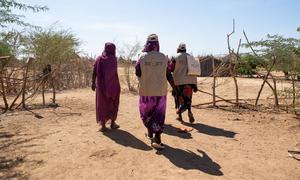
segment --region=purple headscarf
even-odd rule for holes
[[[147,40],[145,45],[144,46],[144,50],[143,48],[142,52],[148,52],[155,51],[159,52],[160,51],[159,42],[158,40]],[[136,73],[137,76],[140,77],[142,72],[141,71],[140,64],[140,60],[138,60],[135,67]]]
[[[157,41],[147,41],[142,52],[146,52],[155,51],[159,52],[160,51],[159,42]]]
[[[116,46],[112,43],[108,43],[110,42],[106,43],[105,44],[104,51],[103,51],[101,56],[99,57],[104,60],[104,59],[108,59],[110,57],[116,58]]]

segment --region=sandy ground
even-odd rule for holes
[[[201,108],[193,109],[196,121],[194,125],[186,124],[182,125],[175,120],[174,105],[172,97],[168,94],[168,105],[165,132],[162,139],[166,145],[166,149],[162,151],[153,150],[144,135],[146,131],[139,117],[138,106],[138,96],[122,92],[118,119],[121,129],[110,131],[104,134],[99,132],[95,119],[94,93],[89,89],[79,89],[71,91],[64,91],[57,96],[60,107],[8,113],[0,115],[0,179],[98,179],[210,179],[262,179],[295,180],[300,179],[300,162],[288,156],[288,150],[292,150],[300,146],[300,123],[299,118],[292,114],[248,111],[249,110],[232,111],[224,109]],[[254,98],[258,89],[252,87],[259,87],[260,82],[246,78],[241,85],[241,98]],[[218,88],[217,93],[227,98],[234,98],[234,92],[229,91],[234,87],[229,83],[220,80],[219,84],[225,84]],[[208,102],[212,99],[202,94],[196,93],[193,104]],[[180,133],[177,128],[182,126],[194,128],[190,133]],[[206,85],[207,78],[200,81],[200,88],[208,90],[210,86]],[[270,97],[270,92],[263,93],[264,98]],[[183,120],[187,121],[186,113]]]

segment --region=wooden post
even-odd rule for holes
[[[237,80],[235,76],[235,74],[233,74],[233,78],[235,86],[236,92],[235,90],[236,94],[236,107],[239,107],[239,92],[238,87]]]
[[[1,89],[0,94],[1,92],[4,103],[5,106],[4,111],[7,111],[8,109],[8,104],[7,100],[5,87],[4,84],[3,75],[3,71],[4,67],[3,66],[0,70],[0,81]],[[6,60],[10,57],[8,56],[2,56],[1,55],[0,60]]]
[[[229,56],[229,64],[230,62],[229,68],[230,68],[229,70],[232,78],[233,78],[235,86],[236,94],[235,92],[236,96],[236,107],[239,107],[239,92],[238,87],[235,71],[235,66],[232,66],[233,62],[232,63],[232,58],[231,56],[232,54],[236,56],[238,62],[239,55],[239,51],[241,44],[241,38],[239,41],[237,53],[235,54],[233,49],[231,49],[230,42],[230,36],[232,36],[235,32],[235,19],[233,19],[233,28],[231,33],[227,34],[227,41]]]
[[[275,106],[277,110],[279,107],[279,102],[277,92],[277,85],[276,80],[271,74],[270,72],[270,74],[273,80],[274,87],[273,91],[275,102]]]
[[[20,90],[20,91],[12,102],[10,106],[9,105],[9,110],[13,110],[12,109],[15,104],[15,103],[18,99],[22,93],[23,91],[23,89]]]
[[[296,98],[295,85],[295,78],[293,74],[292,76],[292,82],[293,96],[293,102],[292,102],[294,110],[295,110],[296,106]]]
[[[0,74],[0,80],[1,88],[1,92],[5,107],[4,108],[5,111],[9,110],[8,109],[8,104],[6,96],[6,93],[3,80],[2,74],[3,74],[1,69]]]
[[[262,91],[267,80],[269,75],[270,75],[270,73],[274,66],[276,62],[276,58],[273,58],[273,61],[270,67],[267,71],[267,73],[265,77],[264,78],[263,82],[259,91],[256,99],[255,106],[259,105],[258,104],[258,101],[260,97]]]
[[[50,78],[52,79],[52,84],[53,92],[52,103],[54,103],[55,105],[56,101],[56,93],[55,82],[54,77]]]
[[[42,94],[43,106],[45,106],[45,82],[43,79],[44,82],[42,84]]]
[[[25,108],[26,108],[25,99],[26,92],[27,78],[28,73],[29,65],[32,59],[33,58],[28,58],[27,62],[26,63],[25,71],[23,75],[23,86],[22,91],[23,89],[22,94],[22,107]]]
[[[213,57],[212,61],[213,60],[212,64],[213,68],[213,84],[212,88],[213,92],[213,107],[216,107],[216,96],[215,92],[216,88],[216,78],[215,65],[215,61]]]

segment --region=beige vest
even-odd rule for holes
[[[166,76],[167,64],[167,59],[165,55],[161,53],[154,51],[146,53],[145,53],[141,55],[140,60],[140,65],[142,74],[140,78],[139,79],[139,94],[142,96],[163,96],[167,95],[167,80]]]
[[[176,63],[175,65],[174,74],[173,72],[174,83],[177,87],[179,85],[190,84],[197,84],[197,77],[195,76],[187,75],[188,71],[187,56],[189,54],[185,53],[179,53],[175,58]]]

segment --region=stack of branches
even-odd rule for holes
[[[0,77],[0,83],[1,87],[0,93],[2,97],[5,106],[0,108],[5,112],[8,110],[12,110],[20,108],[26,108],[26,103],[31,99],[35,98],[38,92],[42,92],[43,101],[43,105],[45,105],[45,98],[44,93],[46,87],[52,87],[53,90],[55,90],[54,86],[55,78],[55,70],[51,70],[51,66],[46,66],[41,73],[37,75],[33,75],[33,73],[29,71],[29,67],[33,65],[34,59],[29,57],[26,62],[22,62],[23,65],[19,66],[1,66]],[[3,59],[2,58],[2,62],[9,61],[9,58]],[[53,101],[55,104],[55,95],[53,95]],[[55,91],[52,92],[55,94]],[[11,99],[11,102],[8,100]]]

